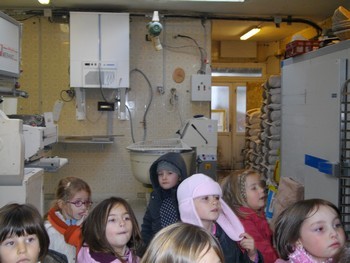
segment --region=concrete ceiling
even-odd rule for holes
[[[15,12],[33,10],[39,12],[45,8],[50,8],[53,12],[80,11],[127,12],[131,14],[144,14],[149,17],[155,9],[159,12],[161,19],[172,16],[186,16],[202,18],[208,18],[213,21],[212,34],[212,40],[237,40],[241,34],[254,26],[262,26],[262,31],[250,40],[256,41],[276,41],[295,33],[307,27],[309,23],[316,24],[332,16],[337,7],[342,6],[350,10],[350,0],[247,0],[242,3],[202,2],[191,2],[184,0],[180,1],[172,0],[51,0],[50,4],[46,6],[41,5],[35,0],[1,0],[0,5],[0,9],[6,13],[10,14]],[[275,22],[282,18],[282,22],[278,28]],[[289,16],[291,24],[286,22]]]

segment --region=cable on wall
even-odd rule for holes
[[[188,18],[206,20],[220,20],[243,21],[247,21],[268,22],[275,23],[277,28],[281,23],[293,24],[291,23],[299,23],[306,24],[312,27],[316,30],[317,34],[314,38],[318,38],[322,33],[322,28],[316,23],[310,20],[302,18],[295,18],[292,16],[284,16],[286,17],[278,16],[263,17],[255,16],[236,16],[222,15],[200,14],[175,14],[177,13],[170,14],[166,14],[162,13],[162,18]],[[56,9],[52,11],[52,21],[58,20],[56,21],[62,23],[65,21],[69,23],[69,12],[75,10]],[[27,10],[20,13],[20,18],[23,20],[29,19],[24,16],[44,16],[44,10]],[[133,14],[131,10],[124,10],[125,12],[129,12],[130,16],[143,16],[141,17],[149,16],[149,11],[141,11]],[[5,13],[9,15],[14,17],[18,17],[18,13],[14,10],[5,10]],[[96,12],[105,12],[105,10],[91,9],[83,11]],[[108,10],[111,12],[120,12],[120,10]],[[276,23],[276,18],[278,18],[278,23]]]
[[[179,34],[175,36],[175,38],[177,37],[186,38],[192,40],[195,44],[196,46],[199,50],[201,58],[200,60],[201,64],[200,68],[197,73],[200,74],[205,74],[206,70],[206,62],[207,56],[206,51],[203,47],[199,46],[198,42],[193,38],[189,36]]]
[[[149,80],[145,74],[140,70],[136,68],[132,70],[131,69],[130,73],[137,72],[141,74],[145,79],[149,87],[150,91],[150,98],[148,103],[146,107],[145,113],[144,114],[142,124],[143,122],[144,132],[143,141],[147,140],[146,139],[147,133],[147,114],[149,110],[149,108],[152,102],[153,98],[153,93],[152,86]]]
[[[234,16],[222,16],[210,15],[206,16],[196,15],[198,16],[190,15],[168,15],[164,14],[164,17],[181,18],[195,18],[199,19],[216,20],[221,20],[242,21],[249,21],[266,22],[270,22],[275,23],[276,19],[276,16],[268,17],[256,17]],[[305,19],[301,18],[293,18],[292,16],[289,16],[285,17],[279,17],[279,22],[282,23],[292,24],[293,23],[301,23],[306,24],[312,27],[316,30],[317,34],[318,35],[314,37],[317,38],[322,34],[322,28],[316,23],[310,20]]]

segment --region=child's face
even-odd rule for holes
[[[209,196],[204,196],[198,197],[193,200],[198,217],[200,218],[204,226],[205,225],[209,225],[206,223],[211,223],[217,220],[219,216],[221,211],[220,196],[216,195],[207,195]]]
[[[14,236],[16,235],[6,238],[0,245],[0,262],[3,263],[25,262],[28,263],[38,263],[38,258],[40,251],[40,246],[38,237],[34,233],[34,235]]]
[[[106,228],[106,237],[109,243],[118,254],[123,256],[125,251],[126,245],[129,241],[131,237],[133,228],[132,224],[131,217],[124,206],[120,204],[116,204],[111,210],[108,216]]]
[[[60,206],[60,208],[62,211],[62,213],[66,219],[74,219],[79,220],[84,217],[87,216],[89,208],[90,208],[91,204],[90,195],[84,190],[80,190],[82,191],[77,192],[71,199],[66,202],[62,202]],[[83,202],[83,204],[79,204],[79,201]]]
[[[160,185],[161,188],[166,189],[164,190],[170,189],[177,185],[179,181],[179,177],[178,174],[171,171],[165,170],[160,170],[158,173],[158,181]]]
[[[302,244],[306,251],[307,251],[316,259],[320,261],[324,261],[335,256],[340,252],[343,247],[345,243],[345,235],[343,227],[339,218],[337,214],[331,207],[327,206],[320,206],[316,214],[314,209],[310,214],[312,216],[306,219],[305,219],[301,227],[300,232],[300,237],[298,241]]]
[[[251,174],[246,177],[245,188],[247,201],[247,205],[251,208],[257,211],[265,207],[266,203],[266,200],[265,185],[263,185],[263,182],[258,174]]]

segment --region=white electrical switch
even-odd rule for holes
[[[196,75],[192,75],[191,78],[191,100],[194,101],[211,101],[211,75],[198,74]]]

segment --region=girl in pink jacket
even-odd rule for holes
[[[78,254],[78,263],[137,263],[141,260],[136,255],[135,251],[140,244],[141,237],[138,223],[133,211],[128,203],[124,199],[116,197],[112,197],[99,203],[87,217],[82,226],[82,234],[84,243]]]

